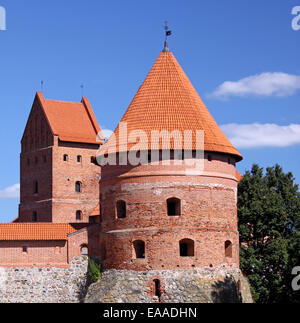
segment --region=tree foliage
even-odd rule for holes
[[[240,261],[242,271],[248,276],[251,286],[253,296],[256,302],[263,303],[292,302],[300,302],[300,293],[292,290],[291,283],[294,278],[291,274],[293,267],[300,266],[300,194],[297,186],[294,182],[292,173],[285,174],[279,165],[267,168],[266,172],[257,165],[253,165],[252,170],[247,172],[239,184],[238,193],[238,210],[240,241]]]

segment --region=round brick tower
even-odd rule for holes
[[[239,268],[239,239],[237,223],[237,180],[235,164],[243,158],[221,131],[171,52],[165,48],[149,73],[115,131],[113,136],[108,140],[100,154],[105,157],[117,154],[117,164],[109,163],[102,167],[102,176],[100,184],[102,224],[100,238],[101,258],[104,269],[114,269],[139,271],[164,270],[184,270],[188,269],[226,267]],[[188,150],[192,152],[192,158],[196,159],[199,148],[196,144],[196,133],[204,130],[204,140],[203,155],[204,167],[200,173],[189,172],[190,168],[183,162],[188,158],[186,152],[179,158],[175,157],[177,152],[175,145],[177,134],[192,130],[192,137]],[[147,161],[136,166],[130,165],[128,154],[130,150],[135,151],[138,158],[147,151]],[[163,155],[168,135],[174,133],[176,138],[170,141],[170,157]],[[161,136],[157,145],[153,146],[152,141],[153,131],[159,131]],[[137,139],[135,135],[137,130],[145,134]]]

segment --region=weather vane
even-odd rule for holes
[[[165,21],[165,25],[166,39],[167,41],[167,37],[172,35],[172,31],[170,30],[169,29],[168,25],[168,21]]]
[[[165,21],[165,28],[164,26],[166,38],[165,39],[165,46],[163,51],[165,52],[169,52],[170,51],[168,47],[168,37],[172,35],[172,31],[170,30],[169,29],[168,25],[168,21]]]

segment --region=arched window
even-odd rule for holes
[[[82,219],[82,211],[78,210],[76,212],[76,219],[77,221],[81,221]]]
[[[66,162],[68,162],[68,156],[66,153],[63,157],[63,161]]]
[[[168,216],[180,216],[181,214],[181,201],[179,199],[175,198],[171,198],[167,200],[167,208]]]
[[[34,194],[38,194],[39,190],[38,182],[36,181],[35,180],[33,188],[33,192]]]
[[[138,240],[133,242],[134,252],[134,258],[136,259],[145,258],[145,242],[140,240]]]
[[[37,222],[38,218],[37,213],[35,210],[32,214],[32,222]]]
[[[77,193],[81,193],[82,189],[82,183],[78,181],[77,181],[75,185],[75,190]]]
[[[116,207],[116,215],[118,219],[121,219],[126,218],[126,202],[121,200],[117,202]]]
[[[225,242],[225,257],[232,258],[232,242],[228,240],[228,241]]]
[[[183,257],[194,257],[194,241],[190,239],[184,239],[179,242],[180,252],[180,256]]]
[[[88,246],[86,245],[82,245],[81,248],[81,256],[88,256]]]

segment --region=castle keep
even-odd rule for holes
[[[105,142],[99,126],[87,98],[78,103],[46,100],[41,93],[37,92],[22,140],[21,163],[21,199],[18,218],[12,224],[0,224],[0,268],[71,268],[78,257],[87,255],[98,258],[104,271],[101,281],[108,283],[93,286],[88,296],[88,301],[189,301],[189,297],[195,293],[194,300],[201,301],[212,301],[212,297],[202,294],[197,296],[195,291],[196,281],[205,281],[206,289],[211,289],[214,282],[231,277],[236,283],[240,280],[239,263],[239,238],[237,226],[237,186],[240,176],[235,166],[243,158],[222,132],[166,44],[164,48],[112,136]],[[196,161],[201,155],[203,170],[195,174],[185,162],[189,159]],[[204,146],[200,155],[195,136],[199,130],[204,132]],[[130,163],[129,152],[134,152],[135,157],[146,156],[146,160],[135,166]],[[185,285],[187,277],[192,280],[187,291],[183,287],[178,297],[176,290]],[[155,131],[160,135],[155,145],[150,140]],[[113,154],[116,158],[116,163],[108,162]],[[185,140],[184,133],[189,133],[189,140]],[[132,135],[138,131],[146,136]],[[101,161],[106,158],[107,162],[101,165]],[[126,124],[126,133],[121,131]],[[169,155],[164,153],[170,147]],[[117,295],[124,288],[123,295]]]

